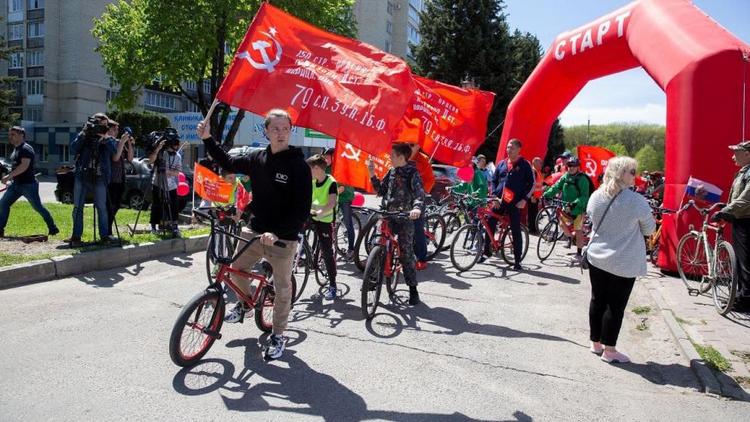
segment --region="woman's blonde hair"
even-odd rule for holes
[[[618,156],[609,160],[608,164],[605,171],[602,185],[600,187],[608,198],[612,198],[624,189],[629,188],[629,185],[624,179],[625,174],[633,170],[637,170],[637,161],[630,157],[622,156]]]

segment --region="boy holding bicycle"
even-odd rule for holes
[[[390,156],[393,166],[384,177],[382,181],[376,177],[374,163],[368,159],[367,166],[371,182],[377,194],[382,197],[382,208],[388,211],[398,211],[409,212],[409,220],[416,220],[423,213],[425,194],[421,178],[414,163],[409,161],[412,154],[411,146],[407,143],[394,143]],[[394,220],[392,224],[393,232],[397,234],[401,253],[400,260],[403,267],[404,277],[410,291],[409,305],[416,305],[420,303],[417,287],[416,272],[416,259],[414,253],[414,224],[409,221]]]
[[[325,300],[332,300],[336,298],[336,267],[334,249],[335,212],[338,193],[338,187],[334,178],[326,173],[327,162],[322,155],[314,155],[306,160],[311,169],[313,178],[312,189],[312,206],[310,212],[312,216],[312,224],[318,240],[318,245],[324,259],[329,281],[329,285],[324,295]]]

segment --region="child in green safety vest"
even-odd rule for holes
[[[321,155],[314,155],[306,160],[311,169],[312,177],[312,203],[311,207],[312,223],[319,243],[319,247],[323,257],[328,275],[329,281],[328,287],[324,294],[325,300],[332,300],[336,298],[336,267],[334,250],[335,210],[337,202],[338,188],[336,181],[331,175],[326,174],[327,163]]]

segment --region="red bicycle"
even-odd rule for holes
[[[513,265],[515,261],[514,257],[513,238],[508,214],[499,214],[499,201],[496,197],[488,200],[486,206],[478,208],[474,221],[461,227],[455,235],[452,242],[450,252],[451,262],[458,271],[468,271],[478,262],[484,250],[487,237],[490,241],[489,247],[491,253],[501,252],[501,256],[508,265]],[[529,242],[528,228],[521,224],[523,249],[521,260],[523,260],[528,250]],[[490,224],[490,218],[494,218],[498,222],[493,234]]]
[[[224,235],[244,244],[234,256],[215,256],[219,268],[214,282],[191,299],[183,308],[174,324],[169,341],[169,351],[172,361],[178,366],[189,366],[201,359],[208,351],[216,340],[222,337],[220,333],[224,318],[226,303],[226,288],[233,290],[239,299],[245,303],[247,308],[254,309],[255,323],[260,330],[267,333],[272,330],[274,300],[275,296],[271,265],[262,260],[259,271],[247,272],[231,268],[230,265],[252,245],[259,237],[244,239],[226,230],[218,224],[219,216],[215,210],[206,211],[194,210],[196,214],[211,221],[211,235]],[[242,292],[232,280],[232,276],[250,281],[252,294],[248,295]],[[292,298],[296,293],[296,283],[293,276],[291,280]],[[277,241],[275,246],[286,247],[284,243]]]
[[[374,213],[380,215],[380,231],[366,261],[361,296],[361,305],[363,316],[368,320],[373,317],[378,306],[383,283],[385,283],[391,302],[397,302],[395,293],[399,281],[403,276],[402,266],[400,262],[400,249],[398,241],[391,228],[392,219],[407,219],[409,215],[407,212],[393,212],[377,210],[370,210]],[[407,224],[413,224],[409,220]]]

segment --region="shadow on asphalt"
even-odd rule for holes
[[[356,421],[377,419],[395,421],[481,421],[457,412],[451,414],[413,413],[369,409],[364,399],[331,376],[314,370],[296,355],[296,351],[288,349],[280,360],[267,363],[260,356],[262,352],[258,343],[263,341],[263,337],[257,339],[231,340],[226,347],[245,347],[244,367],[237,372],[233,363],[223,359],[207,359],[190,368],[182,368],[173,378],[173,389],[179,393],[188,396],[204,395],[218,390],[227,409],[242,412],[255,412],[278,411],[319,417],[327,421]],[[516,410],[507,421],[532,421],[531,416]]]
[[[87,273],[76,276],[73,277],[82,282],[97,288],[110,288],[125,279],[125,276],[138,276],[144,268],[143,263],[137,263],[131,271],[129,268],[120,268],[116,269],[99,271],[91,273]]]

